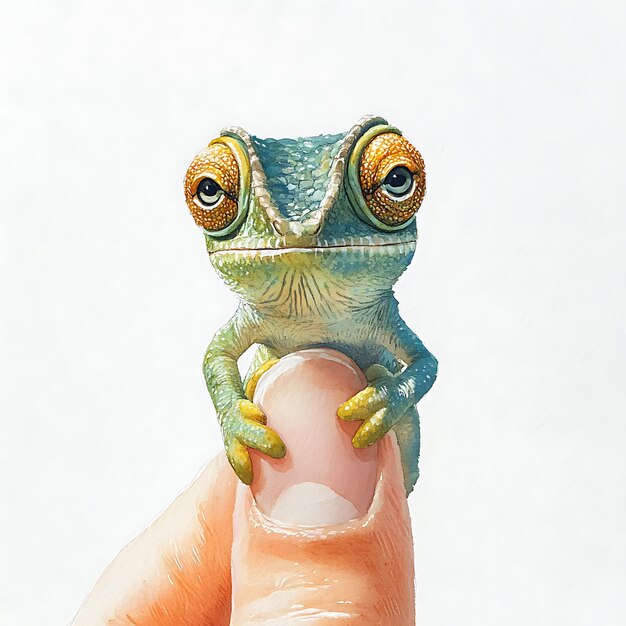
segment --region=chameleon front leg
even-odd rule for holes
[[[266,418],[262,411],[245,396],[237,361],[244,352],[255,342],[254,331],[256,326],[248,313],[239,308],[234,317],[216,333],[205,354],[203,365],[203,370],[207,386],[213,402],[221,429],[227,458],[240,479],[246,484],[250,484],[253,478],[252,467],[248,446],[275,458],[282,458],[286,452],[283,442],[275,432],[266,426]]]
[[[337,415],[344,420],[364,420],[352,439],[353,445],[358,448],[364,448],[373,444],[385,435],[427,392],[434,382],[437,372],[437,360],[425,347],[417,336],[396,313],[395,318],[389,329],[379,331],[378,342],[407,365],[399,374],[392,374],[380,365],[374,365],[365,372],[370,385],[340,406]]]

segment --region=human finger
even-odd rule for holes
[[[408,626],[414,623],[413,556],[411,530],[398,449],[392,434],[365,450],[356,450],[350,441],[359,425],[337,419],[336,407],[368,384],[354,363],[333,350],[302,351],[286,357],[260,378],[254,400],[265,412],[269,425],[277,431],[287,446],[287,456],[277,461],[251,452],[256,477],[251,489],[241,485],[237,492],[234,516],[232,564],[233,598],[231,624],[343,624]]]

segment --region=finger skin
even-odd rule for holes
[[[413,548],[398,451],[393,433],[378,443],[377,485],[372,502],[365,516],[339,526],[301,529],[270,524],[254,505],[250,490],[239,482],[221,453],[150,527],[121,552],[100,578],[73,622],[73,626],[221,626],[243,624],[360,624],[409,626],[414,623]],[[233,613],[231,622],[231,544],[233,580]],[[232,513],[235,506],[235,535],[233,544]]]
[[[232,517],[237,479],[222,452],[207,465],[196,479],[170,506],[163,514],[121,552],[107,568],[90,593],[71,626],[224,626],[229,625],[231,588],[230,563],[232,536]]]
[[[236,626],[247,624],[313,625],[351,624],[363,626],[411,626],[415,624],[412,537],[399,454],[395,439],[391,433],[379,442],[379,479],[370,509],[364,517],[339,526],[301,529],[277,524],[264,517],[256,506],[249,489],[242,485],[238,486],[234,516],[234,534],[232,560],[233,576],[233,609],[231,625]]]

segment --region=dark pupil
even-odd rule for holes
[[[396,167],[389,173],[385,179],[384,183],[393,189],[395,188],[399,189],[403,188],[407,184],[407,180],[410,176],[410,172],[406,168],[402,167]]]
[[[220,189],[219,185],[213,180],[208,178],[203,179],[199,185],[198,192],[208,196],[212,196],[216,194]]]

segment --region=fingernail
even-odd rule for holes
[[[274,520],[300,526],[317,526],[334,525],[346,522],[359,516],[359,512],[353,503],[338,494],[327,485],[313,482],[305,482],[296,484],[286,489],[279,494],[267,516]]]
[[[254,401],[267,416],[267,425],[278,433],[286,445],[287,453],[283,459],[274,459],[250,450],[255,476],[251,489],[261,513],[276,521],[295,526],[323,526],[340,524],[365,514],[373,498],[377,477],[378,445],[358,450],[350,442],[361,422],[346,422],[337,418],[337,408],[367,385],[365,377],[353,361],[335,350],[319,348],[293,353],[283,358],[262,376],[255,391]]]

